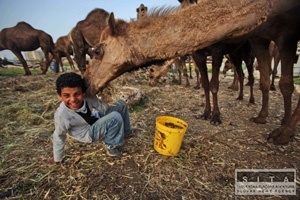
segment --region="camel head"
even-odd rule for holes
[[[135,46],[131,42],[126,40],[126,36],[123,31],[124,27],[128,25],[128,23],[122,20],[115,20],[113,12],[107,19],[108,25],[103,31],[101,35],[99,43],[93,47],[93,54],[89,64],[89,68],[84,72],[84,77],[87,87],[86,95],[93,95],[97,93],[106,87],[109,82],[134,68],[143,67],[147,63],[147,59],[142,55],[138,55],[135,50]]]
[[[149,80],[148,82],[150,86],[154,86],[158,80],[162,77],[166,76],[171,65],[174,61],[176,59],[171,59],[166,61],[161,65],[157,65],[157,64],[150,66],[148,70],[149,76]]]
[[[226,77],[227,71],[231,70],[232,68],[233,70],[233,64],[227,59],[225,62],[225,64],[223,69],[223,73],[224,79]]]
[[[126,71],[121,69],[129,68],[129,63],[121,62],[124,60],[124,56],[122,49],[122,42],[118,41],[118,33],[116,28],[116,24],[113,13],[111,13],[108,19],[108,25],[103,31],[100,38],[100,42],[93,47],[92,58],[89,63],[89,68],[85,71],[84,76],[85,81],[87,86],[86,94],[94,95],[106,86],[108,82],[121,75]]]

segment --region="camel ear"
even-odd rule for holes
[[[108,18],[108,24],[110,28],[111,34],[113,36],[115,36],[117,33],[116,28],[116,24],[114,16],[114,15],[113,11],[112,14],[111,12]]]

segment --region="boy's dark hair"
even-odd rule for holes
[[[85,92],[86,88],[84,81],[84,80],[80,75],[73,72],[68,72],[70,73],[65,73],[59,76],[56,81],[56,90],[59,95],[61,94],[62,87],[63,88],[68,87],[72,88],[77,87],[81,87],[83,92]]]

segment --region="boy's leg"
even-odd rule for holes
[[[97,120],[93,125],[92,124],[89,131],[91,137],[93,141],[102,140],[107,147],[112,148],[116,147],[121,146],[124,144],[124,127],[123,120],[120,114],[120,113],[114,111]]]
[[[116,111],[120,113],[123,119],[124,125],[124,131],[125,133],[129,133],[131,130],[130,120],[128,107],[126,102],[125,101],[120,99],[120,100],[115,101],[114,103],[107,108],[106,113],[107,114],[111,112]]]

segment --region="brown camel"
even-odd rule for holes
[[[162,65],[154,65],[150,66],[148,70],[149,76],[149,80],[148,82],[150,86],[154,86],[159,79],[167,75],[169,69],[176,58],[165,61]]]
[[[90,66],[84,76],[88,87],[87,94],[94,94],[105,87],[112,80],[132,69],[144,66],[149,66],[153,61],[170,59],[178,56],[182,56],[213,44],[221,40],[243,36],[246,34],[256,36],[251,39],[252,44],[255,45],[254,50],[260,66],[265,61],[261,60],[267,56],[264,52],[259,50],[267,44],[269,44],[270,39],[265,43],[263,39],[258,39],[257,35],[267,33],[271,34],[269,30],[262,30],[267,27],[270,28],[272,20],[278,20],[281,14],[299,6],[300,1],[294,0],[280,1],[282,0],[260,0],[256,1],[242,0],[237,5],[234,1],[218,0],[214,1],[204,0],[200,4],[195,4],[171,14],[158,17],[154,19],[149,18],[135,22],[115,21],[112,13],[108,21],[108,26],[102,33],[100,39],[100,43],[95,47],[94,56],[90,63]],[[289,97],[293,91],[290,83],[294,82],[286,75],[293,73],[286,73],[285,79],[281,79],[280,88],[286,88],[286,91],[282,91],[283,95]],[[280,137],[274,136],[273,138],[279,143],[287,142],[294,132],[285,133],[281,132]],[[278,45],[279,49],[290,51],[286,49],[287,45]],[[269,85],[264,76],[261,80],[264,85]],[[273,28],[273,34],[275,31],[278,40],[279,31]],[[269,72],[269,67],[262,67],[265,71]],[[284,59],[281,50],[280,53],[283,64]],[[290,71],[288,67],[282,71]],[[293,123],[287,123],[291,126],[295,127]],[[264,107],[268,110],[268,104]],[[294,28],[292,31],[299,30]],[[266,19],[269,23],[265,23]],[[262,53],[259,57],[258,53]],[[291,104],[287,104],[286,108]]]
[[[282,61],[282,74],[279,85],[284,99],[285,114],[282,120],[282,127],[272,132],[269,137],[270,138],[274,139],[274,143],[281,144],[288,143],[289,139],[294,136],[295,120],[300,113],[296,112],[300,109],[296,109],[292,119],[291,116],[291,96],[294,89],[292,76],[293,64],[295,60],[295,54],[297,42],[300,38],[299,26],[300,22],[300,11],[298,6],[288,12],[280,14],[273,18],[269,18],[265,23],[247,35],[251,42],[255,54],[259,63],[261,63],[260,71],[261,76],[260,83],[262,90],[263,104],[260,112],[258,116],[250,120],[256,123],[266,123],[266,119],[268,116],[268,104],[270,84],[270,80],[269,80],[271,60],[269,49],[270,40],[274,40],[278,45]],[[217,121],[214,117],[220,113],[213,111],[213,121]],[[248,68],[249,75],[252,72]],[[212,89],[212,91],[217,91],[216,89]],[[205,89],[205,85],[203,82],[203,86]],[[289,123],[289,127],[285,125]]]
[[[227,43],[222,41],[201,49],[200,49],[192,53],[192,57],[199,69],[201,76],[202,86],[205,92],[205,96],[206,102],[204,112],[200,117],[205,120],[210,119],[211,124],[218,125],[222,123],[220,116],[221,115],[218,104],[219,78],[219,72],[222,62],[224,54],[230,54],[232,58],[232,61],[236,64],[238,73],[240,78],[239,81],[241,84],[243,86],[244,76],[241,65],[243,60],[245,61],[248,69],[253,69],[253,64],[254,58],[251,50],[250,43],[246,41],[244,42],[233,42]],[[210,82],[208,78],[207,67],[207,56],[211,54],[212,60],[212,76]],[[254,79],[253,74],[250,74],[253,76],[249,76],[250,88],[250,92],[249,103],[254,103],[253,87]],[[240,91],[237,100],[243,100],[243,87],[240,86]],[[212,103],[213,107],[211,110],[210,91],[212,94]]]
[[[247,67],[251,72],[252,71],[254,58],[249,41],[242,39],[237,40],[233,39],[234,40],[225,40],[221,41],[202,49],[200,49],[192,53],[192,57],[201,74],[201,80],[203,88],[205,92],[206,105],[205,106],[204,112],[200,117],[205,120],[210,119],[211,124],[218,125],[222,123],[220,116],[221,115],[218,104],[219,78],[219,72],[223,58],[224,54],[230,54],[230,57],[232,57],[232,61],[237,65],[237,72],[240,76],[239,81],[241,85],[239,95],[237,100],[243,100],[243,86],[244,76],[241,65],[243,59],[246,63]],[[252,73],[251,73],[249,77],[250,95],[249,99],[249,103],[255,103],[253,91],[254,78]],[[207,56],[212,56],[212,77],[209,82],[207,71]],[[189,6],[189,3],[194,3],[191,1],[184,1],[186,7]],[[210,91],[212,95],[212,103],[213,107],[211,109]]]
[[[270,68],[271,74],[271,81],[270,90],[276,90],[275,83],[275,78],[277,74],[277,70],[280,60],[279,50],[274,41],[271,41],[269,47],[269,51],[271,59],[271,60],[274,59],[274,63],[273,68],[274,69]],[[259,66],[256,60],[255,64],[255,68],[258,70],[259,70]]]
[[[297,43],[300,38],[300,7],[298,6],[288,12],[280,14],[273,18],[268,19],[264,24],[256,29],[253,33],[249,34],[252,45],[260,70],[260,82],[263,100],[262,101],[262,108],[258,116],[251,119],[254,123],[266,123],[266,119],[268,116],[270,81],[270,73],[271,59],[269,51],[269,44],[272,39],[278,47],[281,61],[281,71],[282,71],[279,83],[280,90],[283,96],[285,112],[281,122],[282,126],[270,134],[270,138],[274,139],[274,143],[281,144],[289,143],[290,138],[294,136],[294,131],[296,123],[295,120],[300,117],[299,109],[296,109],[292,117],[291,100],[292,94],[294,90],[293,73],[293,65],[296,60],[295,51],[296,53]]]
[[[291,115],[291,96],[293,89],[293,81],[291,76],[293,63],[294,62],[296,45],[300,35],[298,30],[300,29],[299,24],[299,7],[296,7],[288,12],[280,14],[274,18],[271,18],[261,26],[250,33],[247,37],[250,38],[251,43],[254,48],[253,51],[256,55],[259,55],[258,60],[263,65],[262,68],[260,84],[262,87],[263,104],[259,116],[251,118],[251,121],[258,123],[266,123],[266,119],[268,116],[268,104],[270,81],[265,77],[270,71],[270,55],[267,55],[270,51],[265,47],[270,44],[270,40],[274,40],[278,42],[282,48],[282,53],[285,57],[285,62],[286,66],[282,65],[284,68],[283,72],[284,76],[281,91],[284,97],[285,115],[282,121],[283,125],[289,123]],[[290,137],[294,136],[293,128],[291,129],[285,128],[284,130],[278,129],[270,134],[270,138],[274,139],[274,143],[283,144],[288,142]],[[213,111],[212,122],[219,124],[218,117],[219,114],[218,109]],[[241,70],[240,72],[241,76],[239,76],[241,88],[243,86],[241,78],[243,75]],[[247,67],[249,75],[252,75],[252,66],[250,69]],[[253,77],[251,82],[249,78],[250,90],[252,91],[251,85],[253,85]],[[215,93],[217,90],[215,86],[210,87]],[[276,67],[279,61],[275,61]],[[203,82],[203,88],[207,85]],[[206,116],[205,112],[202,118]],[[239,97],[241,97],[241,89]],[[265,34],[266,31],[270,34]],[[212,74],[219,74],[217,72]],[[250,101],[252,96],[250,95]],[[213,100],[214,103],[217,100]]]
[[[56,49],[56,53],[59,60],[57,61],[59,65],[62,69],[64,72],[63,65],[61,57],[66,57],[68,60],[70,66],[73,70],[75,69],[73,61],[71,57],[72,54],[73,56],[73,51],[70,40],[69,40],[68,36],[62,36],[58,38],[55,44]]]
[[[268,105],[270,81],[267,77],[270,75],[270,63],[271,61],[269,52],[267,47],[272,39],[277,43],[281,55],[285,60],[282,58],[282,64],[283,68],[281,80],[279,85],[284,99],[285,114],[282,120],[282,125],[289,124],[288,128],[284,128],[282,127],[272,132],[269,137],[274,139],[274,143],[282,144],[287,143],[294,134],[295,125],[290,122],[294,121],[296,117],[291,120],[291,96],[294,88],[292,75],[293,63],[296,59],[295,58],[296,45],[300,35],[299,31],[300,17],[299,3],[296,1],[295,7],[287,12],[281,13],[274,17],[269,17],[267,21],[246,36],[250,39],[255,55],[256,55],[258,62],[262,64],[260,72],[261,74],[260,84],[262,89],[263,103],[261,110],[258,117],[254,117],[250,120],[256,123],[266,123],[266,119],[268,115]],[[218,122],[218,114],[217,110],[213,109],[213,116],[212,120],[214,123]],[[217,91],[217,87],[211,85],[210,87],[213,93]],[[239,74],[241,86],[243,86],[241,81],[242,71],[240,71]],[[293,116],[297,116],[297,108]],[[253,74],[252,73],[247,66],[249,74]],[[217,79],[211,82],[216,84]],[[203,81],[204,89],[206,84]],[[213,74],[218,74],[218,72],[213,72]],[[212,102],[216,102],[215,98]],[[253,84],[252,80],[250,84]]]
[[[269,46],[269,50],[271,58],[272,59],[274,59],[274,64],[273,69],[270,69],[271,72],[272,70],[271,77],[271,83],[270,90],[276,90],[275,83],[275,79],[277,72],[277,68],[280,61],[279,51],[277,46],[276,45],[272,40]],[[235,70],[235,67],[231,61],[230,63],[230,58],[227,58],[225,65],[223,69],[223,74],[225,78],[226,76],[227,71],[232,70],[234,70],[234,79],[231,85],[230,87],[229,85],[229,89],[238,90],[239,88],[238,82],[238,78],[237,74]],[[259,67],[256,60],[253,65],[253,68],[259,70]],[[249,74],[251,73],[249,72],[248,72]],[[245,84],[248,85],[248,84],[249,83]]]
[[[295,0],[284,1],[284,3],[279,0],[261,0],[253,2],[248,0],[243,0],[238,4],[231,1],[220,0],[212,2],[207,0],[203,0],[200,4],[195,4],[171,14],[153,18],[146,18],[142,20],[127,22],[121,20],[115,21],[113,14],[111,14],[108,20],[108,25],[102,33],[99,44],[95,48],[94,52],[96,57],[92,59],[91,68],[85,76],[89,85],[88,92],[95,93],[107,85],[109,81],[134,68],[150,65],[151,61],[164,60],[178,56],[182,56],[188,53],[208,46],[224,38],[231,38],[246,34],[261,24],[267,17],[286,10],[295,5],[291,3],[299,2]],[[93,76],[89,73],[92,72]]]
[[[49,53],[54,54],[54,49],[55,49],[52,37],[44,31],[33,28],[32,26],[25,22],[19,22],[16,26],[9,28],[3,29],[0,33],[0,50],[4,50],[7,49],[13,52],[23,65],[25,71],[25,75],[31,75],[31,73],[26,62],[21,53],[21,51],[31,51],[35,50],[40,47],[44,53],[46,60],[45,67],[43,67],[42,74],[45,74],[47,71],[51,61],[49,58]]]
[[[171,59],[167,61],[162,65],[154,65],[150,67],[148,71],[149,73],[149,84],[150,86],[154,86],[157,81],[162,77],[166,76],[171,65],[174,64],[178,72],[178,77],[179,79],[178,84],[181,85],[182,83],[182,73],[186,80],[186,87],[190,86],[189,77],[187,73],[187,70],[185,62],[185,56],[183,57],[177,57],[173,59]]]
[[[89,54],[91,57],[91,53],[89,53],[90,48],[97,44],[99,41],[99,37],[106,26],[107,24],[106,22],[109,15],[109,13],[102,9],[96,8],[90,12],[84,20],[78,22],[74,28],[70,31],[69,36],[68,36],[70,40],[73,47],[75,61],[76,61],[77,65],[81,72],[83,74],[86,69],[86,54]]]

